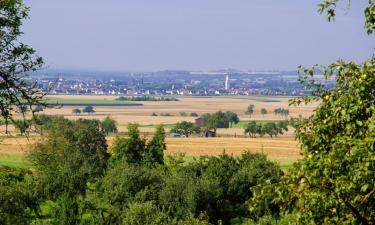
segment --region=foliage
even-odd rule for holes
[[[87,106],[83,108],[82,111],[84,113],[95,113],[95,111],[93,107],[94,106]]]
[[[190,117],[198,117],[199,115],[195,112],[191,112],[190,115]]]
[[[375,1],[373,0],[368,0],[368,5],[365,7],[364,12],[365,20],[365,24],[364,26],[368,34],[372,34],[375,29]],[[336,15],[336,9],[339,4],[340,0],[324,0],[323,2],[318,5],[318,12],[322,14],[323,13],[325,13],[328,21],[333,21]],[[350,8],[350,0],[348,0],[348,8]]]
[[[154,167],[150,167],[140,164],[130,164],[125,161],[117,161],[108,171],[106,175],[103,179],[100,185],[100,192],[105,203],[106,210],[109,215],[107,219],[110,223],[117,224],[121,221],[123,213],[127,210],[129,203],[136,202],[142,203],[152,201],[156,201],[158,198],[158,194],[163,183],[163,179],[165,172],[164,168],[160,166]]]
[[[160,116],[169,116],[167,117],[172,116],[174,116],[172,114],[168,113],[161,113]]]
[[[72,195],[78,194],[85,195],[87,182],[92,181],[103,174],[106,167],[109,156],[107,152],[107,145],[104,134],[100,130],[98,121],[82,120],[81,119],[75,122],[65,121],[53,124],[53,128],[49,130],[48,136],[41,142],[35,145],[29,155],[30,160],[38,171],[38,177],[43,191],[49,198],[54,199],[64,192]]]
[[[258,134],[261,138],[262,137],[267,134],[271,137],[271,138],[280,134],[280,135],[284,134],[284,132],[288,131],[288,127],[289,123],[288,121],[270,122],[258,123],[255,121],[250,121],[245,127],[244,132],[245,134],[249,134],[249,136],[255,138]]]
[[[262,108],[261,111],[260,111],[263,116],[267,114],[268,112],[266,108]]]
[[[116,123],[117,124],[115,120],[108,116],[101,122],[101,127],[102,131],[106,133],[107,135],[111,133],[117,133],[118,131],[117,127]]]
[[[82,111],[80,109],[76,108],[72,110],[72,113],[77,115],[82,113]]]
[[[30,224],[31,219],[35,218],[39,211],[38,208],[38,203],[39,199],[35,192],[35,189],[31,177],[31,172],[26,170],[14,169],[3,167],[0,170],[0,224]]]
[[[153,163],[159,164],[163,164],[164,162],[164,151],[166,150],[165,137],[165,131],[162,125],[161,125],[156,128],[156,131],[154,135],[151,140],[147,143],[146,150],[144,157],[146,162],[150,164],[155,164]]]
[[[254,107],[256,107],[252,104],[250,104],[247,109],[245,113],[246,114],[251,116],[254,112]]]
[[[123,159],[129,163],[140,163],[145,152],[146,143],[145,139],[140,137],[138,126],[137,124],[133,124],[129,123],[127,128],[128,130],[127,137],[117,137],[113,145],[112,150],[114,154],[114,159],[118,160],[122,160]]]
[[[181,134],[179,135],[184,135],[187,137],[195,133],[199,133],[200,132],[200,128],[196,125],[195,124],[190,122],[182,121],[183,122],[178,122],[171,130],[171,132]]]
[[[237,114],[233,112],[229,111],[226,111],[227,120],[229,121],[230,125],[231,128],[233,125],[233,124],[237,124],[241,121],[240,120]]]
[[[282,108],[278,108],[274,110],[275,115],[280,115],[286,117],[289,115],[289,110],[287,109]]]
[[[189,115],[185,112],[180,112],[180,116],[185,117],[187,117]]]
[[[0,56],[1,61],[0,74],[0,113],[6,124],[13,120],[13,114],[17,112],[19,108],[29,109],[34,114],[33,106],[38,105],[46,105],[43,99],[44,94],[39,91],[36,83],[30,83],[27,79],[27,73],[39,69],[43,64],[43,59],[35,55],[35,50],[19,41],[22,34],[20,29],[24,19],[28,18],[28,8],[24,6],[22,0],[4,0],[0,2]],[[25,120],[25,110],[20,112],[23,116]]]
[[[304,154],[304,158],[285,179],[284,185],[279,189],[289,204],[294,206],[300,212],[299,220],[302,224],[311,221],[318,224],[322,223],[371,224],[375,216],[375,185],[374,181],[375,161],[375,122],[374,118],[375,110],[375,58],[372,58],[361,65],[340,61],[327,67],[320,68],[327,80],[334,76],[335,84],[334,89],[327,89],[321,84],[311,80],[316,69],[301,69],[305,75],[301,77],[301,83],[308,84],[308,88],[312,90],[311,97],[307,96],[295,99],[292,103],[298,104],[302,102],[308,103],[315,100],[320,101],[320,105],[315,109],[315,114],[301,124],[297,130],[297,137],[300,141]]]
[[[213,130],[214,134],[218,128],[228,128],[229,126],[229,121],[227,116],[224,112],[220,111],[217,112],[213,114],[206,114],[202,117],[203,119],[203,129],[206,133],[209,131]]]
[[[143,96],[136,96],[128,97],[122,96],[115,99],[118,101],[179,101],[179,99],[172,97],[163,97],[165,96],[160,97],[156,97],[145,95]]]
[[[22,120],[14,120],[14,122],[13,123],[16,129],[21,135],[25,135],[29,131],[31,127],[31,123],[32,121],[24,119]]]

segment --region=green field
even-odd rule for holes
[[[55,104],[65,106],[143,106],[143,104],[141,103],[137,103],[124,101],[110,100],[91,100],[71,99],[55,99],[51,98],[47,100],[47,103],[51,104]]]
[[[31,168],[31,163],[27,162],[27,161],[24,157],[24,156],[17,154],[0,154],[0,167],[3,166],[11,167],[16,168]]]

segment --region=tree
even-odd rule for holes
[[[254,107],[256,107],[252,104],[251,103],[248,107],[246,112],[245,113],[245,114],[250,115],[250,118],[253,113],[254,113]]]
[[[109,157],[107,150],[107,144],[104,133],[100,131],[99,121],[95,120],[80,120],[74,121],[65,121],[56,122],[48,132],[48,136],[41,142],[35,145],[29,154],[28,158],[34,164],[40,184],[43,189],[43,193],[50,199],[55,199],[64,192],[71,196],[80,195],[85,195],[88,181],[95,181],[96,178],[102,176],[107,166],[107,161]]]
[[[189,115],[185,112],[180,112],[180,116],[185,117],[187,117]]]
[[[261,112],[262,116],[266,115],[268,113],[267,109],[263,108],[262,107]]]
[[[117,122],[115,120],[108,116],[101,122],[101,127],[102,129],[107,135],[111,133],[116,133],[118,132],[117,125],[116,126]]]
[[[165,137],[165,131],[162,125],[159,125],[156,129],[155,135],[153,137],[147,144],[145,155],[144,157],[147,162],[152,164],[156,163],[157,164],[164,164],[164,150],[166,150]]]
[[[249,134],[250,137],[256,137],[257,131],[257,123],[254,121],[252,121],[248,123],[245,127],[244,133],[247,134]]]
[[[220,128],[228,128],[229,126],[229,121],[225,113],[221,111],[219,111],[213,114],[205,114],[203,117],[203,127],[206,133],[206,137],[207,136],[207,132],[211,130],[216,134],[217,129]]]
[[[88,106],[84,107],[85,108],[81,111],[84,113],[95,113],[95,111],[93,107],[94,106]]]
[[[364,10],[365,22],[365,28],[368,34],[372,34],[375,29],[375,3],[373,0],[369,0],[367,5]],[[323,2],[318,5],[318,12],[321,13],[325,13],[328,21],[333,21],[336,15],[335,11],[336,11],[337,6],[340,1],[338,0],[324,0]],[[348,7],[350,7],[350,0],[348,0]]]
[[[229,111],[227,111],[226,114],[228,120],[230,124],[230,127],[234,126],[232,125],[234,124],[238,124],[240,120],[237,114],[233,112]]]
[[[24,6],[22,0],[7,0],[0,2],[0,56],[1,60],[0,75],[0,115],[5,121],[6,125],[14,121],[13,114],[16,113],[18,108],[24,107],[33,113],[32,108],[35,105],[47,105],[44,101],[44,94],[37,89],[37,83],[30,83],[27,79],[27,73],[33,71],[40,69],[43,64],[43,59],[35,55],[35,50],[19,41],[22,34],[20,29],[24,19],[28,18],[28,8]],[[25,111],[22,111],[23,118],[25,119]]]
[[[32,222],[38,214],[39,210],[39,200],[38,196],[35,192],[35,183],[32,176],[33,176],[31,171],[23,169],[16,169],[4,167],[0,167],[0,224],[15,224],[24,225],[31,224],[31,220]]]
[[[198,117],[199,116],[196,112],[192,112],[190,115],[190,117]]]
[[[40,112],[41,112],[45,109],[44,108],[43,106],[38,104],[38,105],[35,106],[32,111],[35,113]]]
[[[14,120],[14,125],[17,131],[22,135],[26,135],[29,130],[31,126],[31,121],[29,120],[24,119],[22,120]]]
[[[171,132],[177,133],[183,135],[185,135],[187,137],[194,133],[198,133],[200,132],[200,128],[196,125],[195,124],[190,122],[182,121],[183,122],[178,122],[171,130]]]
[[[76,108],[77,109],[73,109],[72,112],[72,113],[78,115],[79,113],[80,115],[82,111],[80,109]]]
[[[278,132],[278,130],[275,123],[273,122],[268,122],[264,124],[264,132],[270,136],[272,138],[273,136],[277,136]]]
[[[137,124],[133,124],[129,123],[127,128],[128,130],[127,137],[123,138],[119,137],[117,137],[113,145],[112,150],[115,153],[114,158],[115,160],[119,160],[124,159],[126,162],[131,163],[141,163],[143,156],[145,152],[146,142],[146,140],[140,137],[138,126]]]
[[[375,212],[375,153],[374,149],[375,140],[375,56],[358,65],[352,62],[345,62],[341,60],[326,67],[322,66],[316,66],[312,68],[300,68],[301,75],[299,79],[306,89],[311,91],[310,95],[294,99],[291,103],[296,105],[318,101],[319,105],[312,116],[301,122],[297,128],[297,137],[300,141],[304,156],[300,163],[295,164],[293,168],[278,187],[279,199],[284,204],[283,209],[288,210],[294,207],[298,214],[298,223],[329,224],[374,224]],[[369,1],[369,6],[365,8],[366,23],[365,27],[368,33],[372,33],[375,27],[375,1]],[[324,1],[319,7],[319,12],[326,12],[330,21],[335,15],[335,9],[338,1]],[[321,71],[326,80],[334,78],[334,87],[329,89],[313,78],[316,71]]]

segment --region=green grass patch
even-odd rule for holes
[[[32,164],[25,159],[23,155],[15,154],[0,154],[0,166],[5,166],[15,168],[31,168],[32,166]]]
[[[65,106],[143,106],[143,104],[141,103],[137,103],[124,101],[110,100],[93,100],[73,99],[53,99],[51,98],[47,100],[47,103],[51,104],[55,104]]]
[[[244,128],[248,123],[252,121],[253,120],[244,120],[242,121],[241,121],[237,124],[233,124],[232,128]],[[283,120],[254,120],[258,123],[256,124],[261,124],[269,122],[278,122]]]
[[[279,164],[282,170],[286,171],[288,169],[292,167],[293,163],[297,162],[296,160],[286,159],[277,159],[273,160],[273,161]]]

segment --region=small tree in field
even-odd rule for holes
[[[245,114],[250,115],[250,118],[253,113],[254,113],[254,107],[256,107],[252,104],[251,103],[248,107],[246,112],[245,113]]]
[[[225,113],[230,124],[230,127],[234,126],[232,125],[234,124],[238,124],[240,120],[237,114],[233,112],[229,111],[228,111]]]
[[[73,109],[72,112],[73,114],[77,115],[81,114],[82,111],[80,109],[76,108],[77,109]]]
[[[200,128],[196,125],[195,124],[190,122],[183,121],[178,123],[171,129],[171,132],[178,133],[178,134],[185,135],[187,137],[194,133],[198,133],[200,130]]]
[[[196,112],[192,112],[190,115],[190,117],[198,117],[199,116]]]
[[[85,108],[81,111],[84,113],[95,113],[95,111],[93,107],[94,106],[88,106],[84,107]]]
[[[260,112],[261,112],[261,113],[264,118],[264,114],[265,116],[268,112],[267,109],[263,108],[262,108]]]
[[[117,133],[118,131],[117,126],[117,122],[113,119],[111,117],[107,116],[101,123],[102,130],[108,135],[108,134],[113,133]]]

